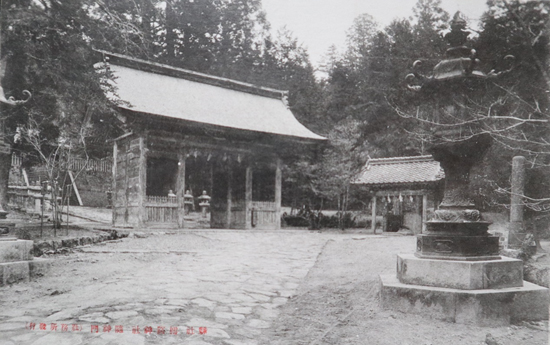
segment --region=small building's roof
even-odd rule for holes
[[[444,178],[444,174],[439,162],[435,161],[431,155],[423,155],[425,156],[400,157],[369,159],[361,171],[352,183],[356,184],[369,185],[406,184],[427,183],[431,183],[436,182]]]
[[[114,84],[120,107],[132,111],[156,115],[204,124],[243,130],[314,140],[325,140],[325,138],[314,133],[298,122],[283,100],[287,92],[258,86],[237,81],[128,57],[99,51],[109,57],[109,68],[114,76]]]

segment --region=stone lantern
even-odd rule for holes
[[[5,139],[5,127],[3,119],[0,123],[0,160],[1,164],[6,165],[0,171],[0,219],[5,219],[8,213],[8,212],[5,208],[7,205],[7,194],[9,175],[9,167],[11,164],[11,146]],[[28,90],[24,90],[23,93],[27,98],[23,100],[17,100],[12,97],[6,97],[2,85],[2,81],[5,74],[6,66],[6,60],[2,59],[0,62],[0,102],[12,106],[16,106],[21,105],[29,101],[31,94]],[[1,40],[1,33],[0,35],[0,42]]]
[[[185,214],[189,214],[194,207],[194,198],[192,194],[191,194],[189,190],[187,190],[184,195],[183,200],[184,204],[184,208]]]
[[[210,207],[210,203],[211,197],[206,194],[208,193],[204,190],[201,196],[199,196],[199,205],[201,209],[202,217],[205,218],[207,217],[207,213]]]
[[[499,238],[488,233],[489,222],[484,220],[480,211],[476,209],[469,189],[471,168],[479,163],[491,144],[492,138],[479,129],[475,121],[471,121],[467,101],[485,95],[488,79],[495,78],[507,71],[483,73],[474,50],[466,46],[467,40],[466,22],[458,11],[451,22],[451,31],[445,37],[450,46],[446,53],[446,57],[435,66],[430,76],[422,75],[419,71],[422,62],[416,61],[413,66],[414,72],[406,77],[409,89],[418,93],[421,100],[420,110],[444,123],[443,130],[432,131],[430,152],[445,172],[445,189],[442,202],[426,225],[426,231],[417,236],[416,254],[398,254],[396,276],[382,276],[381,302],[384,308],[432,316],[459,323],[469,323],[485,325],[501,325],[520,320],[540,320],[548,318],[549,290],[523,281],[523,261],[499,256]],[[513,61],[513,56],[506,56],[506,60]]]

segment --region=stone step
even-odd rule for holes
[[[497,326],[503,326],[522,321],[531,321],[548,320],[550,295],[548,289],[525,281],[522,287],[517,287],[498,289],[466,290],[405,284],[400,282],[395,275],[380,275],[381,289],[380,293],[382,308],[407,313],[420,315],[457,323],[492,327]]]
[[[51,264],[51,260],[47,259],[36,258],[36,259],[28,261],[9,262],[5,263],[0,263],[0,286],[12,284],[20,282],[28,282],[30,278],[41,276],[45,275]]]

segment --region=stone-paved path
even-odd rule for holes
[[[348,235],[302,231],[256,232],[232,231],[200,231],[173,235],[155,235],[145,238],[130,238],[117,243],[87,247],[80,253],[56,257],[49,275],[29,283],[0,288],[0,344],[60,345],[97,344],[169,344],[218,345],[258,344],[255,340],[265,328],[269,328],[285,303],[293,295],[327,241],[366,235]],[[40,330],[40,324],[45,324],[45,330]],[[34,330],[30,329],[31,323],[35,323]],[[194,334],[186,334],[192,328]]]

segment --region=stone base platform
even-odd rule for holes
[[[490,289],[496,289],[512,287],[519,287],[523,286],[523,261],[502,256],[500,260],[472,261],[456,261],[418,258],[414,255],[410,254],[399,254],[397,257],[397,278],[401,283],[417,285],[459,289],[467,290]]]
[[[48,270],[51,264],[51,260],[39,258],[28,261],[23,261],[0,263],[0,286],[7,285],[23,281],[23,282],[27,282],[30,278],[44,276]]]
[[[507,325],[513,322],[521,321],[548,320],[550,295],[548,289],[528,282],[523,281],[523,286],[497,289],[463,290],[448,288],[403,284],[393,275],[380,276],[381,284],[381,303],[383,308],[402,312],[421,315],[463,324],[473,324],[483,326],[496,326]]]
[[[33,241],[29,240],[25,240],[9,239],[0,238],[0,263],[12,262],[25,261],[32,260]]]

